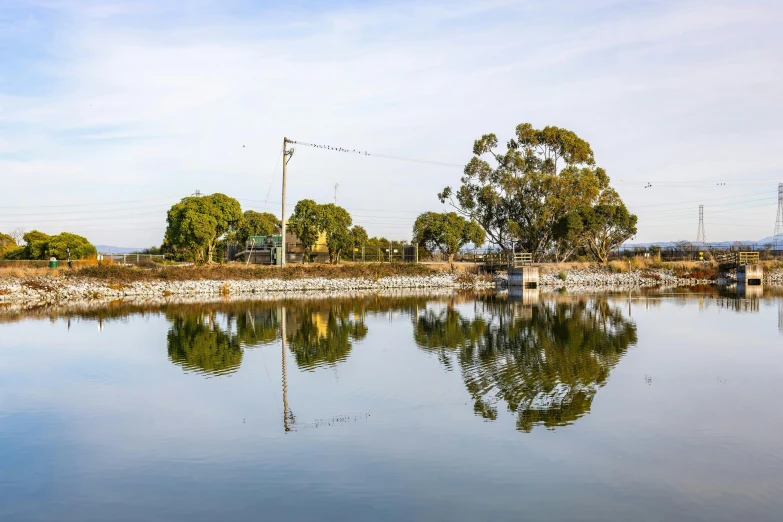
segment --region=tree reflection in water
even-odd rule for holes
[[[168,358],[174,363],[182,366],[185,370],[217,375],[231,373],[237,370],[241,363],[243,354],[238,337],[222,330],[218,325],[214,314],[208,315],[178,315],[171,318],[172,323],[167,337]]]
[[[294,355],[298,366],[303,369],[311,370],[326,365],[334,365],[347,359],[352,346],[352,342],[366,338],[368,330],[365,324],[363,314],[352,311],[350,306],[343,306],[338,303],[326,303],[328,306],[311,306],[307,305],[288,310],[288,336],[289,348]]]
[[[498,416],[497,404],[502,401],[517,418],[517,429],[530,432],[535,425],[543,425],[551,428],[569,424],[589,411],[594,394],[606,381],[610,371],[636,339],[636,326],[624,317],[620,309],[609,305],[606,298],[548,301],[522,308],[502,297],[488,297],[479,302],[474,317],[470,318],[451,307],[439,311],[429,308],[414,318],[414,338],[422,349],[436,352],[440,361],[448,368],[458,365],[467,389],[474,401],[474,411],[486,419],[495,420]]]

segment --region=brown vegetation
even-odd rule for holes
[[[204,266],[175,266],[144,268],[110,265],[91,266],[64,272],[66,278],[92,278],[115,283],[128,283],[139,281],[167,280],[172,281],[199,280],[230,280],[281,279],[290,280],[319,277],[332,279],[351,278],[361,278],[374,279],[398,276],[418,276],[431,275],[437,271],[424,265],[408,264],[345,264],[341,265],[313,264],[304,265],[294,264],[288,265],[284,268],[265,266],[247,266],[233,264]]]

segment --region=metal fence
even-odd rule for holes
[[[148,266],[163,262],[165,259],[165,255],[135,254],[98,254],[97,262],[100,264],[110,264],[127,266],[131,265],[136,266]]]
[[[763,245],[747,243],[726,246],[716,245],[707,245],[685,244],[662,247],[638,247],[622,246],[610,253],[610,259],[623,259],[628,257],[641,256],[647,257],[660,256],[661,261],[687,261],[712,260],[727,254],[735,254],[739,252],[757,252],[760,260],[772,260],[783,259],[783,250],[780,245],[776,248],[772,248],[772,245]]]
[[[383,245],[365,245],[342,251],[340,256],[341,260],[364,263],[407,262],[418,263],[418,249],[416,245],[394,242]],[[250,264],[269,264],[271,259],[268,254],[264,255],[268,250],[259,249],[251,251],[239,252],[242,247],[230,243],[227,248],[227,260],[231,261],[238,260],[248,261],[246,256],[250,256]],[[286,243],[286,263],[301,263],[304,255],[304,247],[300,242]],[[312,246],[310,253],[310,261],[324,263],[329,261],[329,251],[326,244],[319,243]]]

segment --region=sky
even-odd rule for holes
[[[436,196],[446,186],[458,187],[463,165],[471,159],[473,140],[493,131],[504,144],[519,123],[565,127],[587,140],[630,210],[640,216],[636,242],[696,240],[699,204],[704,204],[707,241],[756,240],[773,235],[779,182],[783,182],[783,96],[782,2],[760,0],[734,1],[649,0],[426,2],[344,1],[330,2],[188,1],[1,0],[0,5],[0,232],[20,227],[54,233],[66,230],[84,235],[94,243],[138,248],[161,244],[167,208],[189,194],[220,192],[238,198],[243,208],[280,213],[281,190],[280,154],[283,138],[369,152],[370,157],[297,146],[288,167],[288,210],[303,197],[326,203],[337,199],[371,235],[409,240],[414,219],[420,212],[446,210]],[[451,165],[391,160],[371,154],[399,156]]]

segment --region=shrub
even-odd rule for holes
[[[567,275],[564,271],[560,271],[558,274],[558,278],[563,281],[566,281],[567,279]]]

